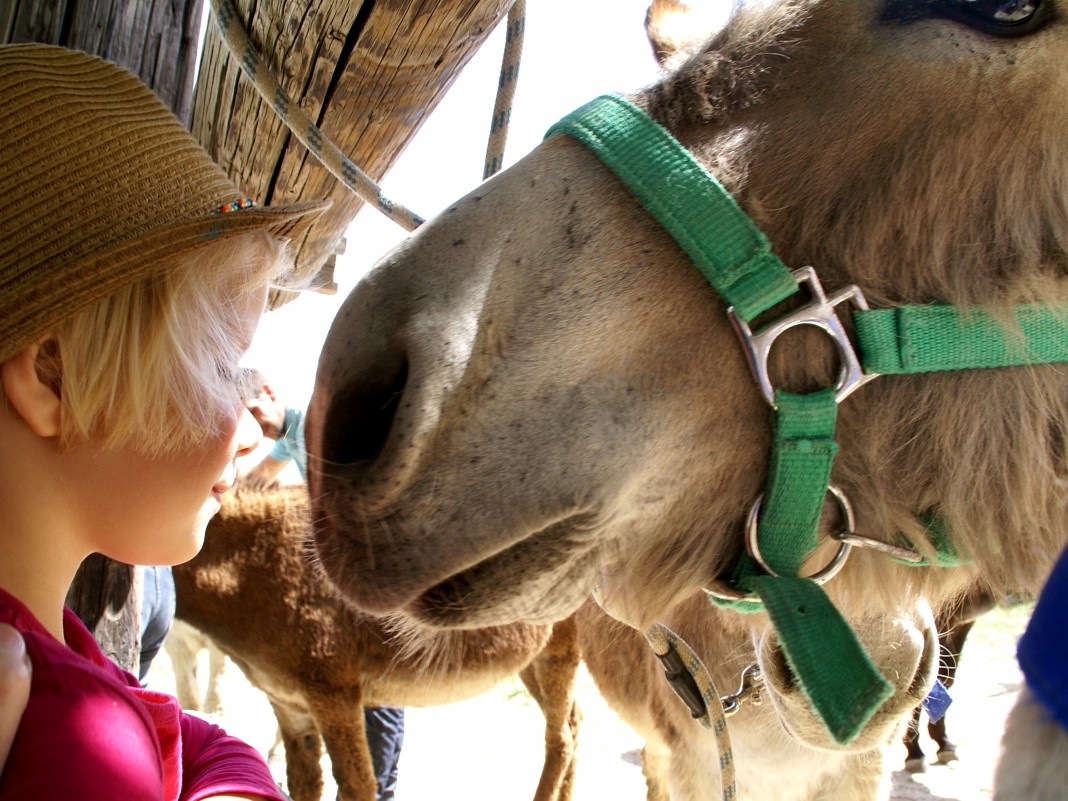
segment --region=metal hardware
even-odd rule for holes
[[[747,700],[754,706],[759,706],[762,701],[760,693],[760,686],[763,680],[761,670],[757,664],[751,664],[744,669],[741,675],[741,681],[738,691],[731,695],[724,696],[720,699],[725,717],[730,717],[738,712],[743,702]]]
[[[914,564],[921,564],[924,560],[923,555],[913,549],[895,545],[846,531],[831,535],[836,539],[856,547],[866,548],[877,551]]]
[[[855,534],[855,517],[851,503],[843,491],[834,485],[828,485],[828,490],[834,497],[845,520],[845,531],[830,535],[841,544],[835,554],[827,564],[809,578],[819,585],[832,579],[844,567],[853,545],[876,548],[875,541]],[[780,576],[765,561],[759,549],[758,534],[759,514],[763,497],[762,493],[750,508],[746,523],[746,548],[749,555],[771,576]],[[732,602],[758,600],[755,593],[737,589],[720,580],[716,580],[700,589],[706,594],[723,601]],[[917,556],[906,549],[894,549],[893,555],[913,561],[908,555]],[[879,543],[885,551],[895,547]]]
[[[723,601],[733,602],[744,601],[754,601],[758,600],[755,593],[747,591],[742,591],[732,587],[724,581],[716,579],[709,585],[704,586],[700,589],[708,595]]]
[[[813,301],[783,317],[770,323],[754,333],[746,322],[739,317],[732,307],[727,310],[731,320],[742,341],[748,361],[765,399],[774,407],[774,390],[768,372],[768,358],[775,340],[788,329],[802,325],[814,326],[828,334],[836,344],[842,360],[842,367],[836,385],[836,399],[839,403],[855,390],[879,374],[864,372],[859,358],[840,320],[835,312],[835,307],[842,302],[851,301],[858,309],[867,310],[868,306],[861,290],[855,285],[848,286],[828,298],[817,277],[814,268],[810,266],[795,270],[793,274],[797,280],[808,284]]]
[[[771,576],[780,576],[764,560],[759,549],[758,532],[759,514],[763,497],[763,493],[754,503],[750,509],[746,525],[746,546],[748,554]],[[841,543],[836,553],[824,567],[808,577],[817,584],[825,583],[835,576],[843,567],[853,546],[841,535],[831,535]],[[834,485],[828,485],[827,489],[835,498],[846,521],[845,535],[853,535],[855,531],[855,518],[851,504],[845,494]]]
[[[701,692],[694,677],[686,667],[676,648],[672,644],[665,654],[655,653],[664,669],[667,681],[676,694],[686,705],[689,709],[693,718],[700,719],[708,712]]]

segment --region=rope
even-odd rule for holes
[[[491,122],[490,136],[487,146],[483,179],[489,178],[502,168],[512,105],[517,85],[525,30],[525,10],[526,0],[516,0],[508,13],[506,39],[495,105]]]
[[[282,89],[273,73],[249,39],[231,0],[211,0],[214,16],[224,41],[237,61],[242,71],[290,131],[332,175],[355,194],[406,230],[411,232],[425,221],[421,216],[385,196],[380,186],[344,154]],[[501,169],[512,104],[518,77],[525,23],[525,0],[517,0],[509,11],[506,44],[487,153],[484,179]]]
[[[702,727],[712,731],[719,756],[719,767],[723,801],[734,801],[736,797],[736,781],[732,747],[727,726],[727,716],[736,712],[741,702],[748,697],[759,704],[752,681],[759,681],[759,671],[755,665],[748,669],[749,684],[744,673],[742,687],[733,696],[721,697],[704,663],[688,643],[663,624],[653,623],[644,634],[647,642],[664,667],[667,681],[680,700],[690,709],[691,715]],[[592,590],[591,595],[605,613],[619,622],[630,625],[614,614],[606,604],[600,586]]]
[[[260,94],[294,135],[320,162],[331,174],[367,203],[372,204],[390,219],[410,232],[423,223],[424,219],[402,205],[387,198],[376,183],[347,157],[308,117],[296,102],[282,89],[270,68],[263,60],[249,39],[230,0],[211,0],[216,21],[224,40],[246,75]]]
[[[719,768],[723,801],[733,801],[736,797],[736,780],[732,749],[723,702],[706,667],[700,658],[686,642],[664,625],[655,622],[645,633],[646,639],[653,651],[666,666],[674,653],[681,658],[681,663],[696,686],[703,703],[704,713],[700,715],[692,710],[695,720],[703,727],[712,731],[719,755]],[[669,675],[673,689],[679,692],[676,681]],[[679,693],[689,707],[690,702]]]

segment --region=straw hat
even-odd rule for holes
[[[156,269],[161,259],[188,252],[218,238],[259,228],[289,238],[297,238],[329,203],[312,202],[261,208],[251,203],[150,90],[128,71],[85,53],[45,45],[0,45],[0,361],[6,360],[58,322]]]

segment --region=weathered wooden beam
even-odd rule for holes
[[[104,57],[135,72],[187,125],[192,105],[197,49],[205,0],[36,0],[0,0],[0,31],[4,42],[39,42],[66,46]]]
[[[274,70],[282,87],[345,153],[374,180],[380,180],[448,90],[456,77],[510,8],[511,0],[262,0],[236,0],[252,42]],[[330,261],[362,202],[334,179],[290,134],[239,69],[212,20],[206,37],[191,126],[194,134],[250,196],[273,203],[330,197],[334,208],[312,228],[298,247],[298,272],[312,276]],[[331,285],[331,274],[320,278],[322,284]]]
[[[105,653],[120,666],[137,675],[140,657],[141,605],[142,591],[135,568],[94,553],[83,562],[68,592],[66,603],[89,628]]]

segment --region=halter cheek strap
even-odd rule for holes
[[[837,405],[860,386],[882,373],[913,373],[1068,361],[1068,310],[1034,303],[1016,308],[1017,331],[1012,331],[983,310],[938,305],[869,310],[860,290],[851,286],[827,297],[811,267],[791,272],[774,254],[767,239],[716,180],[674,138],[636,106],[619,96],[602,96],[572,113],[551,128],[547,135],[566,134],[585,144],[609,167],[668,232],[725,301],[761,390],[773,409],[773,444],[764,496],[754,504],[746,534],[748,555],[737,567],[731,588],[709,593],[710,601],[744,611],[767,610],[790,666],[817,713],[838,743],[851,742],[893,691],[820,585],[840,569],[853,545],[871,546],[914,564],[926,564],[912,550],[860,537],[849,522],[836,558],[816,576],[800,577],[801,563],[817,546],[820,515],[829,490],[837,499],[847,520],[853,516],[846,497],[829,482],[837,445],[835,435]],[[825,331],[837,344],[844,367],[836,386],[802,396],[775,390],[766,374],[767,355],[775,338],[795,325],[813,325]],[[752,331],[751,322],[759,315],[798,292],[806,284],[813,299],[785,317]],[[852,305],[859,355],[837,313],[843,303]],[[948,536],[934,537],[940,566],[954,563]],[[932,532],[945,531],[938,521],[932,521]]]

